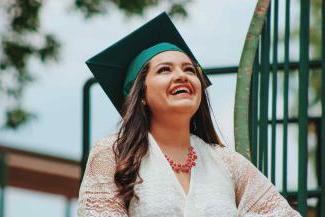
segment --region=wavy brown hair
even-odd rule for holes
[[[116,164],[116,168],[114,176],[114,180],[117,187],[117,196],[121,197],[128,211],[131,199],[134,197],[139,201],[139,197],[134,193],[134,186],[142,182],[143,181],[139,174],[139,170],[142,159],[148,150],[148,136],[150,125],[151,114],[149,108],[141,102],[145,96],[145,79],[150,66],[150,61],[142,70],[137,77],[123,106],[122,113],[121,126],[118,132],[117,138],[113,146],[113,150],[115,155]],[[206,88],[207,88],[207,84],[200,69],[195,63],[196,73],[201,83],[202,88],[201,97],[201,102],[198,109],[191,119],[190,133],[195,134],[209,144],[213,146],[217,144],[223,146],[214,128],[210,113],[211,108]]]

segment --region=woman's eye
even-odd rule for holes
[[[158,71],[158,73],[169,72],[170,70],[170,68],[168,67],[161,67]]]
[[[188,67],[184,70],[187,72],[191,72],[190,73],[196,74],[196,72],[194,68],[192,67]]]

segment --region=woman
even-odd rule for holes
[[[121,65],[127,63],[127,70],[120,70],[124,77],[123,82],[110,82],[118,86],[108,89],[104,71],[97,68],[104,65],[117,69],[116,65],[107,62],[111,52],[119,53],[117,47],[125,47],[129,40],[134,40],[150,30],[156,33],[168,22],[168,31],[176,31],[166,15],[162,14],[128,37],[87,62],[95,76],[116,107],[122,114],[122,124],[117,135],[102,139],[94,147],[89,157],[85,175],[80,189],[79,204],[79,216],[226,216],[299,216],[273,186],[252,164],[239,154],[228,149],[222,145],[213,127],[208,99],[206,91],[209,81],[202,72],[199,65],[185,44],[175,32],[177,40],[173,37],[162,37],[163,31],[159,32],[159,36],[147,35],[151,43],[136,48],[127,62],[124,56]],[[122,101],[118,96],[118,92],[124,92],[125,97]],[[104,61],[95,67],[90,65],[99,60]],[[121,100],[124,106],[121,110]]]

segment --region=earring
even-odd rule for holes
[[[141,103],[145,106],[146,106],[146,102],[143,98],[141,101]]]

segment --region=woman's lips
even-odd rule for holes
[[[189,95],[193,94],[193,89],[191,85],[189,84],[179,84],[181,85],[177,85],[172,88],[169,92],[169,94],[176,96],[177,95]]]
[[[172,96],[177,97],[182,97],[180,98],[192,96],[192,94],[184,92],[182,93],[180,93]]]

